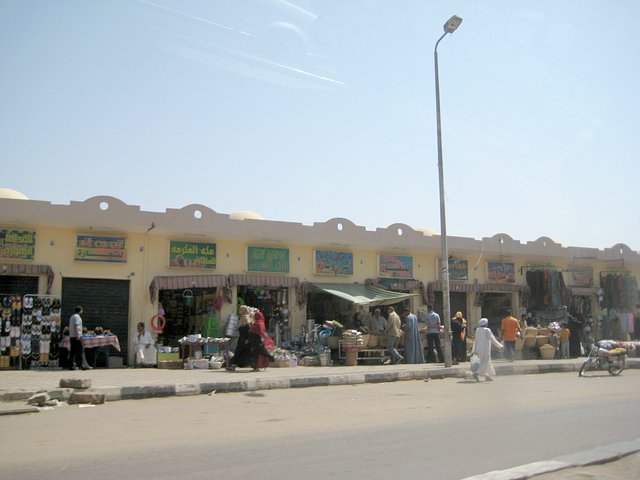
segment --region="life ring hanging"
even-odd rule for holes
[[[162,315],[156,314],[151,317],[150,325],[156,334],[160,334],[164,331],[163,330],[166,325],[166,320],[164,316]],[[160,320],[160,325],[155,324],[156,320]]]

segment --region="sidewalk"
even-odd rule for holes
[[[371,365],[315,367],[272,368],[259,372],[252,372],[248,369],[238,369],[235,373],[224,370],[175,370],[151,368],[136,369],[132,368],[108,369],[99,369],[88,371],[48,370],[0,370],[0,402],[14,402],[26,400],[35,393],[46,392],[54,399],[68,401],[75,389],[60,389],[60,379],[90,379],[91,387],[85,393],[104,394],[106,401],[174,396],[184,396],[210,393],[241,392],[283,388],[292,388],[417,380],[444,378],[462,378],[469,367],[469,362],[447,368],[442,364],[394,365]],[[518,360],[511,363],[501,360],[494,361],[497,375],[532,374],[559,372],[578,372],[583,359],[565,360]],[[626,368],[640,368],[640,358],[628,358]]]
[[[107,401],[161,397],[233,392],[247,392],[269,389],[340,385],[464,377],[469,367],[469,362],[447,368],[440,364],[400,365],[371,365],[316,367],[270,368],[263,372],[252,372],[248,369],[240,369],[233,373],[225,370],[170,370],[151,368],[140,369],[128,368],[81,371],[55,370],[0,371],[0,416],[36,412],[37,408],[26,405],[25,400],[36,393],[47,392],[52,399],[68,401],[75,390],[59,388],[61,379],[90,379],[92,387],[83,391],[90,394],[104,394]],[[640,478],[631,476],[640,461],[640,439],[633,442],[625,442],[509,469],[474,476],[464,480],[521,480],[538,477],[542,480],[559,480],[572,477],[567,475],[599,474],[604,468],[608,476],[599,478],[621,479]],[[577,373],[584,358],[567,360],[518,360],[512,363],[501,360],[493,361],[498,376],[567,372]],[[640,358],[627,358],[627,368],[640,369]]]

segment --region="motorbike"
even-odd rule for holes
[[[609,339],[604,341],[599,341],[591,345],[590,351],[580,369],[579,374],[580,377],[585,376],[589,370],[596,369],[607,370],[610,375],[618,375],[623,371],[626,366],[626,360],[627,350],[618,343]]]

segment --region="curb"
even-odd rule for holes
[[[402,381],[440,379],[451,378],[464,378],[468,369],[465,365],[427,369],[392,371],[341,373],[330,374],[330,366],[326,375],[303,375],[291,377],[273,377],[211,382],[177,384],[166,384],[142,386],[114,386],[92,387],[82,391],[87,393],[104,394],[106,401],[111,401],[208,394],[214,391],[218,393],[228,393],[251,392],[261,390],[333,386],[338,385],[355,385],[369,383],[386,383]],[[493,365],[498,376],[572,372],[579,372],[580,363],[557,362],[559,363],[524,364],[497,363]],[[37,393],[49,393],[52,399],[67,401],[72,397],[75,389],[65,388],[52,389],[8,390],[0,393],[0,402],[11,402],[22,401]],[[627,359],[627,369],[640,369],[640,358]]]
[[[493,471],[483,474],[466,477],[461,480],[525,480],[541,475],[571,468],[575,468],[608,463],[629,455],[640,451],[640,439],[632,441],[622,442],[609,445],[598,447],[594,449],[558,457],[545,461],[540,461],[503,470]]]

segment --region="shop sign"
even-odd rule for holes
[[[353,261],[353,253],[351,252],[324,250],[314,250],[315,272],[316,274],[327,275],[346,276],[353,275],[354,264]]]
[[[468,260],[449,258],[448,264],[449,274],[449,279],[455,281],[461,281],[468,280]],[[437,270],[436,274],[438,279],[441,280],[442,278],[441,261],[439,258],[436,262],[436,266]]]
[[[0,229],[0,258],[15,259],[33,260],[35,249],[35,231],[20,230]]]
[[[591,269],[584,268],[580,269],[570,270],[571,286],[584,287],[589,287],[593,286],[594,279],[593,278],[593,270]]]
[[[510,262],[501,262],[489,261],[487,264],[487,281],[493,283],[515,283],[515,264]]]
[[[398,278],[413,279],[413,258],[410,256],[403,256],[382,254],[378,256],[378,276],[382,278]]]
[[[120,235],[108,235],[78,234],[76,241],[75,256],[74,260],[82,262],[127,263],[126,236]]]
[[[247,248],[247,271],[250,272],[288,273],[289,273],[289,248],[284,248],[249,246]]]
[[[187,268],[216,269],[216,243],[207,243],[183,241],[169,241],[169,267]]]

